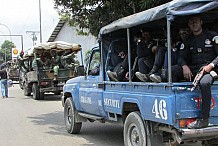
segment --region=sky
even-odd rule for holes
[[[33,42],[31,38],[31,34],[33,33],[27,33],[27,31],[35,31],[39,32],[40,31],[39,10],[39,0],[0,0],[0,35],[9,35],[11,31],[11,35],[22,35],[23,37],[23,49],[26,50],[32,47],[33,46]],[[42,38],[42,42],[46,42],[52,33],[59,20],[59,17],[57,11],[53,8],[54,4],[53,5],[53,0],[41,0],[41,16]],[[9,37],[5,36],[0,36],[0,45],[6,40],[12,41],[16,46],[17,50],[21,50],[22,47],[21,38],[20,36],[13,36]],[[36,43],[40,43],[40,36],[38,32],[36,35],[37,39]],[[9,27],[10,31],[8,29]]]

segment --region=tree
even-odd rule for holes
[[[0,56],[1,59],[0,60],[1,63],[5,61],[5,54],[6,56],[6,61],[12,60],[12,53],[11,52],[12,48],[15,48],[16,47],[14,43],[8,40],[5,40],[1,46],[0,53],[1,58]]]
[[[85,54],[85,60],[84,58],[85,63],[88,61],[90,53],[91,53],[91,50],[90,49],[86,51]]]
[[[117,0],[54,0],[55,6],[55,7],[58,11],[61,16],[61,18],[66,20],[69,21],[70,26],[75,26],[79,27],[78,32],[80,34],[86,35],[89,32],[85,31],[88,29],[91,34],[95,36],[97,36],[100,29],[102,27],[120,18],[133,14],[158,5],[171,1],[172,0]]]

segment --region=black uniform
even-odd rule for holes
[[[128,67],[127,52],[127,43],[125,39],[118,39],[120,40],[116,40],[111,43],[110,48],[109,57],[109,61],[107,71],[111,71],[116,73],[116,79],[117,77],[120,82],[124,77],[126,72],[127,72]]]
[[[147,44],[146,44],[142,42],[138,42],[137,47],[137,52],[138,62],[139,72],[145,74],[149,73],[149,72],[152,68],[154,63],[154,59],[155,57],[153,52],[152,51],[152,47],[155,46],[155,42],[152,41]]]
[[[205,30],[198,36],[196,36],[192,35],[188,38],[186,44],[185,42],[185,47],[180,49],[180,55],[178,61],[178,65],[172,67],[172,77],[173,81],[178,81],[182,79],[184,79],[182,66],[187,64],[192,72],[194,78],[201,67],[210,63],[213,63],[215,66],[213,70],[217,72],[218,58],[218,44],[216,44],[213,40],[214,36],[218,35],[217,34],[216,32],[212,32],[207,30]],[[201,118],[204,119],[208,119],[209,117],[211,98],[211,86],[214,80],[214,76],[213,78],[209,73],[205,73],[205,74],[200,81],[200,86],[202,98],[202,105]]]
[[[175,47],[171,49],[171,65],[175,65],[179,63],[177,61],[179,54],[180,47],[181,48],[185,47],[184,46],[184,44],[180,41],[178,41],[175,45]],[[167,69],[168,69],[168,53],[166,50],[164,60],[164,67],[162,68]]]

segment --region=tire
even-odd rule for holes
[[[56,91],[55,90],[54,95],[61,95],[61,91]]]
[[[23,90],[24,88],[24,83],[22,77],[23,77],[22,73],[23,74],[20,70],[19,72],[19,80],[18,78],[20,88]]]
[[[40,100],[40,93],[39,88],[37,83],[33,83],[32,89],[33,95],[33,99],[38,100]]]
[[[218,144],[218,138],[215,138],[213,139],[202,141],[202,146],[217,146]]]
[[[44,92],[40,92],[40,100],[44,100]]]
[[[73,134],[78,134],[80,131],[82,126],[82,122],[76,123],[76,121],[75,108],[71,99],[69,98],[67,98],[65,102],[64,109],[64,117],[66,128],[68,132],[68,133]]]
[[[20,79],[19,81],[19,85],[22,90],[24,89],[23,84],[23,83]]]
[[[124,142],[125,146],[147,146],[147,134],[145,126],[145,122],[144,121],[141,117],[140,113],[138,112],[131,112],[127,117],[124,124],[124,134],[123,132],[124,138]]]
[[[24,84],[23,88],[24,86],[23,91],[25,96],[30,96],[31,95],[31,91],[28,85],[28,83],[24,82]]]

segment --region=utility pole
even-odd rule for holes
[[[42,43],[42,32],[41,19],[41,0],[39,0],[39,16],[40,30],[40,43]]]
[[[36,35],[41,32],[38,31],[27,31],[25,32],[31,35],[31,38],[33,42],[33,47],[35,45],[35,41],[37,41],[37,39]]]

